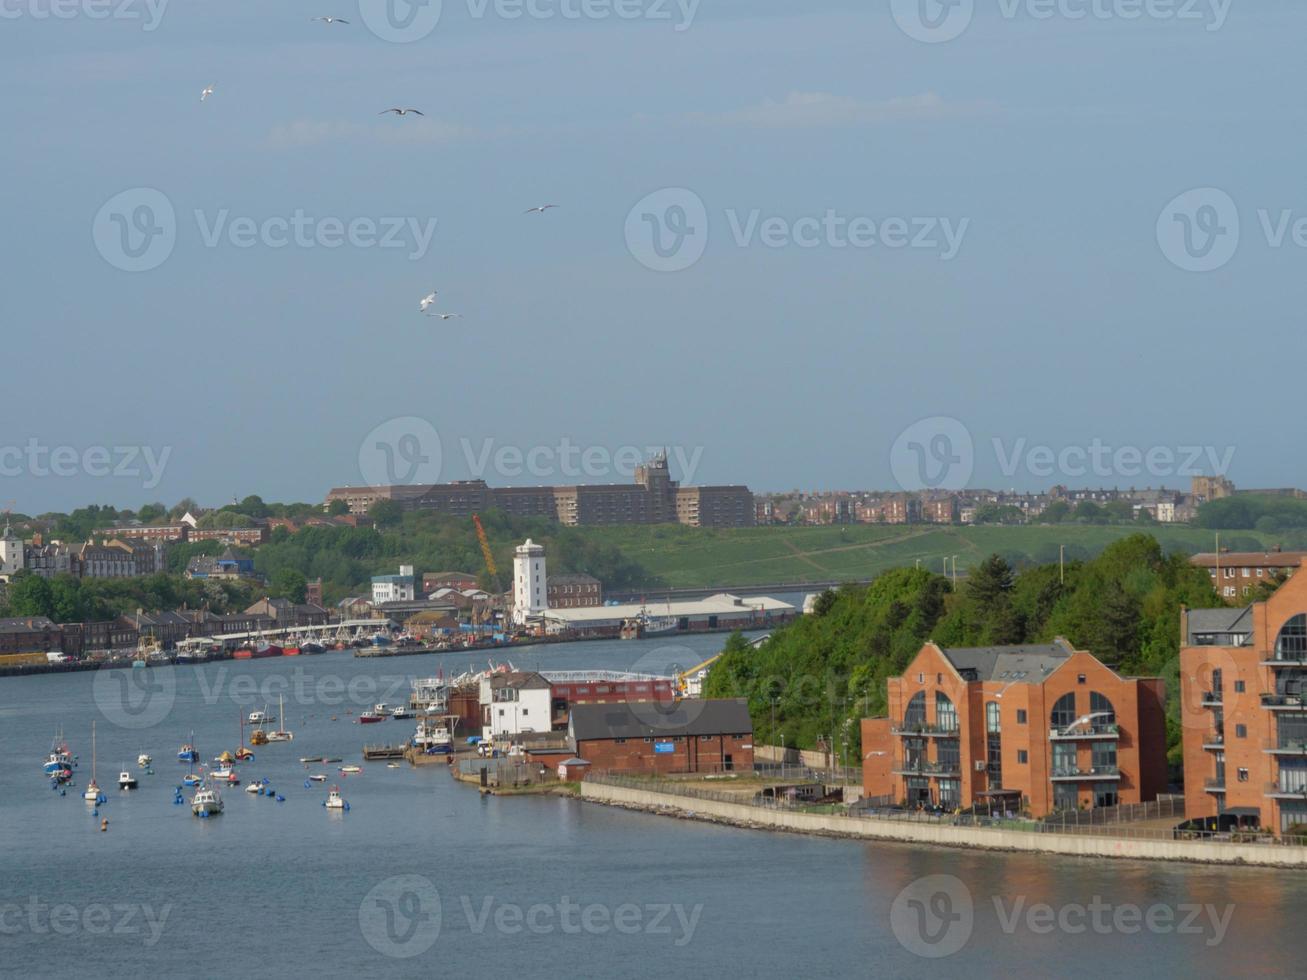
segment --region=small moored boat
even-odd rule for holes
[[[120,789],[136,789],[138,784],[137,778],[125,769],[120,773],[118,784]]]
[[[201,784],[192,801],[192,811],[194,815],[201,817],[207,817],[223,813],[224,805],[217,790]]]

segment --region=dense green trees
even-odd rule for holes
[[[1112,544],[1094,561],[1068,563],[1063,576],[1055,563],[1017,573],[997,555],[974,567],[956,592],[945,578],[919,569],[887,571],[866,588],[846,588],[817,604],[819,611],[777,631],[759,651],[733,642],[711,671],[706,688],[711,697],[747,696],[760,741],[812,746],[820,734],[849,732],[850,758],[858,743],[858,718],[885,713],[886,678],[899,674],[928,638],[945,647],[1048,641],[1060,635],[1126,674],[1164,677],[1168,687],[1168,724],[1172,749],[1178,747],[1179,606],[1210,607],[1220,604],[1205,572],[1190,565],[1183,555],[1164,555],[1155,539],[1141,533]],[[773,697],[777,724],[771,731]]]
[[[248,583],[189,580],[166,574],[124,579],[76,579],[66,574],[47,579],[23,571],[15,575],[0,606],[0,616],[44,616],[61,623],[112,619],[138,610],[175,609],[181,607],[200,608],[206,604],[216,613],[227,613],[247,608],[257,597],[258,590]]]
[[[1199,509],[1196,523],[1200,526],[1213,529],[1254,529],[1267,533],[1286,531],[1307,531],[1307,501],[1287,496],[1244,494],[1206,502]],[[1307,535],[1300,533],[1292,537],[1296,547],[1307,544]]]

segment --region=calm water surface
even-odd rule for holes
[[[225,976],[273,975],[699,977],[949,976],[954,975],[1215,976],[1299,973],[1307,957],[1307,930],[1300,925],[1307,887],[1300,873],[917,849],[745,831],[549,798],[486,798],[452,780],[442,767],[390,769],[372,762],[358,776],[336,777],[331,767],[300,765],[299,756],[336,755],[357,763],[362,742],[407,737],[413,723],[392,721],[362,729],[345,714],[380,700],[402,701],[409,678],[485,666],[486,654],[365,660],[332,655],[161,669],[153,701],[139,715],[124,715],[115,678],[87,673],[0,680],[0,975]],[[225,815],[205,822],[171,801],[185,767],[174,756],[191,731],[204,759],[237,745],[237,718],[280,692],[295,741],[263,747],[241,775],[269,778],[285,803],[228,789]],[[663,669],[694,664],[719,648],[720,636],[661,643],[582,643],[513,653],[518,667]],[[107,833],[77,792],[61,797],[49,789],[39,769],[58,725],[79,757],[78,786],[90,771],[93,719]],[[133,794],[116,790],[116,773],[144,750],[155,756],[155,770]],[[352,804],[347,815],[326,812],[323,786],[304,787],[306,771],[326,771]],[[941,875],[944,885],[899,894],[924,877]],[[1154,927],[1135,927],[1135,911],[1151,914]],[[921,956],[958,946],[948,958]],[[1190,921],[1190,907],[1211,906]]]

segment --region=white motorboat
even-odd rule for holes
[[[255,710],[250,712],[247,718],[248,723],[255,725],[260,725],[268,723],[271,720],[266,710]]]
[[[120,789],[136,789],[138,784],[136,777],[127,770],[124,769],[119,775],[118,784]]]
[[[347,802],[343,800],[340,790],[338,786],[334,786],[330,788],[327,800],[323,803],[325,807],[332,810],[348,810],[349,806]]]
[[[201,785],[192,800],[192,811],[195,816],[206,817],[221,814],[224,806],[220,796],[216,789],[211,788],[206,785]]]

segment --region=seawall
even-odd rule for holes
[[[748,828],[953,847],[1060,854],[1079,857],[1177,861],[1275,867],[1307,868],[1307,847],[1222,842],[1152,839],[1019,831],[904,822],[807,813],[801,811],[767,808],[586,781],[581,783],[581,798],[594,802],[727,823]]]

